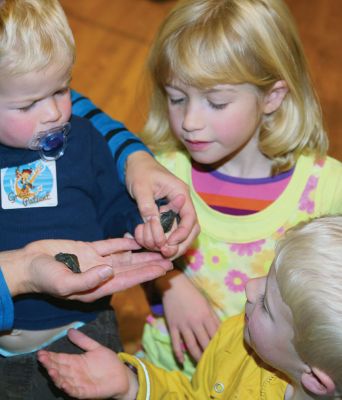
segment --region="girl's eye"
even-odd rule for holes
[[[169,98],[169,100],[172,105],[181,104],[184,100],[184,98]]]
[[[216,110],[221,110],[225,109],[228,103],[217,104],[210,101],[208,101],[211,108],[215,109]]]

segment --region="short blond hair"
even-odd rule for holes
[[[311,366],[317,367],[331,376],[338,387],[342,390],[342,216],[328,216],[315,219],[289,230],[277,245],[274,263],[277,281],[283,301],[290,307],[292,313],[294,325],[294,344],[297,351],[304,362]]]
[[[63,10],[60,4],[57,0],[5,0],[0,3],[0,76],[9,76],[27,73],[33,71],[42,69],[53,63],[57,63],[62,66],[74,63],[75,51],[74,38]]]
[[[186,84],[202,88],[206,88],[221,84],[237,84],[248,83],[254,85],[261,93],[266,93],[278,80],[284,80],[287,84],[289,91],[279,109],[262,120],[259,144],[261,152],[273,161],[273,173],[277,173],[288,169],[294,165],[300,154],[307,153],[325,156],[328,146],[328,140],[323,127],[320,105],[314,91],[303,50],[292,16],[282,0],[181,0],[174,8],[161,26],[151,49],[148,64],[152,93],[149,116],[142,136],[143,140],[155,151],[170,151],[179,145],[172,136],[167,118],[167,100],[164,87],[174,77]]]

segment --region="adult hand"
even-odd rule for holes
[[[19,250],[0,253],[0,262],[8,287],[13,295],[32,292],[47,293],[55,296],[88,302],[155,278],[164,275],[168,269],[172,268],[170,261],[164,259],[160,254],[147,252],[141,253],[131,253],[140,248],[134,240],[124,238],[122,239],[109,239],[90,243],[68,240],[45,240],[34,242]],[[55,260],[53,255],[60,252],[72,253],[78,256],[82,273],[78,274],[73,273],[63,264]]]
[[[182,364],[184,361],[184,356],[183,352],[185,347],[194,360],[198,362],[204,350],[220,325],[219,319],[205,298],[183,273],[177,273],[169,280],[169,287],[163,292],[163,304],[165,316],[170,334],[175,355],[178,361]]]
[[[151,156],[147,152],[139,151],[128,156],[126,167],[126,185],[132,197],[136,199],[141,215],[145,221],[150,223],[138,227],[135,233],[135,237],[139,243],[147,244],[149,249],[158,248],[165,257],[170,257],[175,258],[183,254],[199,233],[200,229],[187,185],[168,171]],[[179,226],[175,230],[167,239],[159,222],[159,212],[154,200],[167,198],[169,202],[167,208],[178,212],[181,218]]]
[[[38,351],[38,359],[47,370],[49,375],[57,387],[64,391],[70,396],[81,399],[98,398],[114,398],[124,400],[132,400],[136,398],[138,387],[137,377],[121,362],[115,353],[77,330],[71,329],[68,333],[69,340],[86,352],[81,355],[49,352],[44,350]]]

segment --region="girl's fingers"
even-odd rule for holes
[[[195,361],[199,361],[200,358],[202,354],[202,351],[192,330],[188,329],[187,329],[182,332],[182,335],[186,348]]]
[[[183,364],[184,363],[184,359],[183,348],[182,342],[179,330],[177,329],[171,329],[170,332],[172,343],[174,353],[177,360],[180,364]]]
[[[127,238],[115,238],[113,239],[102,240],[90,243],[89,243],[95,250],[99,255],[104,256],[110,255],[110,254],[123,251],[134,250],[141,249],[137,242],[133,239]]]
[[[201,353],[207,347],[209,343],[211,338],[208,333],[206,328],[202,325],[199,325],[194,333],[198,344],[199,344],[199,348],[201,349]]]
[[[213,311],[212,313],[212,318],[208,318],[205,322],[205,327],[207,331],[210,338],[211,338],[214,336],[218,329],[221,323],[219,319],[215,313]]]

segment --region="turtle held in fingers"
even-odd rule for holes
[[[166,233],[170,231],[171,230],[175,220],[177,221],[177,225],[180,221],[180,217],[179,214],[170,209],[170,210],[161,213],[160,216],[160,222],[163,228],[164,233]]]

